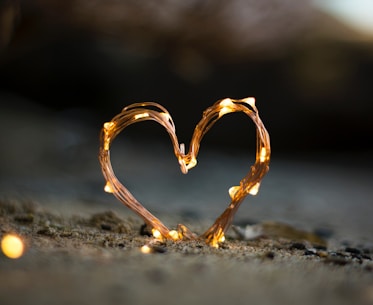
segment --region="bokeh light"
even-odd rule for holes
[[[1,247],[3,254],[9,258],[14,259],[20,258],[23,255],[25,247],[24,248],[24,243],[20,237],[14,234],[7,234],[2,238],[1,243]]]

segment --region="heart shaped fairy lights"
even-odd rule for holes
[[[154,237],[161,239],[181,240],[202,238],[212,246],[217,247],[225,239],[224,235],[233,221],[234,216],[247,194],[256,195],[262,179],[269,169],[270,155],[270,141],[268,133],[258,114],[254,98],[250,97],[242,99],[237,99],[226,98],[218,101],[203,112],[203,117],[195,128],[187,155],[183,144],[179,144],[173,120],[167,110],[159,104],[152,102],[135,103],[126,107],[109,122],[105,123],[101,131],[101,140],[99,158],[103,174],[106,180],[105,191],[111,193],[125,205],[139,215],[152,230]],[[200,143],[203,137],[222,116],[235,112],[243,112],[251,118],[256,125],[257,133],[256,161],[247,174],[240,182],[238,186],[232,186],[229,190],[231,201],[229,205],[208,230],[200,236],[196,235],[183,225],[179,224],[177,230],[170,230],[157,218],[145,208],[141,204],[115,176],[110,159],[110,145],[117,135],[129,125],[147,120],[154,120],[163,126],[167,131],[171,139],[176,157],[179,163],[181,170],[184,175],[197,164],[197,157],[200,147]]]

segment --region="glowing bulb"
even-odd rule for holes
[[[223,107],[219,112],[219,118],[228,113],[232,112],[231,108],[227,106],[225,107]]]
[[[16,259],[22,256],[24,252],[24,246],[23,242],[20,237],[17,236],[12,234],[8,234],[3,237],[3,238],[1,242],[1,248],[4,254],[8,257],[14,259]]]
[[[104,191],[108,193],[113,193],[113,189],[111,183],[109,181],[105,184],[104,189]]]
[[[242,99],[242,102],[244,102],[248,104],[252,107],[254,108],[255,106],[255,98],[253,97],[250,97]]]
[[[219,112],[219,118],[228,113],[232,112],[232,111],[234,104],[230,98],[227,98],[223,100],[218,104],[222,107],[221,108]]]
[[[254,196],[258,193],[260,185],[259,181],[258,183],[257,183],[250,189],[249,194],[254,195]]]
[[[262,147],[260,152],[260,156],[259,159],[260,157],[260,162],[262,162],[262,163],[266,161],[267,159],[267,151],[265,147]]]
[[[136,114],[134,117],[134,119],[137,120],[143,118],[149,117],[149,114],[145,112],[146,113]]]
[[[209,234],[208,238],[210,246],[217,248],[219,248],[219,243],[221,243],[225,241],[224,228],[224,226],[222,226],[218,225],[217,227],[216,225],[214,232],[211,234]]]
[[[152,235],[153,233],[154,238],[159,239],[163,238],[162,237],[161,233],[159,232],[161,231],[157,231],[159,230],[153,228],[152,231]]]
[[[193,157],[189,163],[190,164],[186,165],[186,167],[188,170],[196,166],[197,162],[197,160]]]
[[[105,130],[108,131],[109,131],[114,127],[115,123],[113,122],[106,122],[105,124],[104,122],[104,126],[103,124]]]
[[[227,99],[224,99],[218,104],[222,107],[232,107],[234,105],[231,99],[229,98],[225,98]]]
[[[172,230],[169,232],[169,236],[174,240],[178,240],[179,238],[179,234],[176,230]]]
[[[167,121],[170,121],[171,118],[169,114],[164,112],[160,113],[160,114],[163,118],[164,119]]]
[[[233,199],[236,193],[240,188],[240,186],[234,186],[230,187],[228,191],[231,199]]]

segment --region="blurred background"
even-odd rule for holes
[[[203,110],[217,100],[225,97],[240,98],[255,95],[258,107],[272,136],[272,142],[276,151],[295,150],[299,151],[322,150],[363,150],[372,148],[371,136],[373,125],[371,121],[373,85],[373,6],[370,1],[350,1],[274,0],[194,1],[181,2],[166,0],[157,3],[119,0],[99,1],[74,0],[62,1],[43,1],[1,0],[0,5],[0,86],[2,107],[13,106],[19,100],[28,103],[31,108],[40,106],[61,115],[88,115],[98,124],[109,119],[127,104],[139,101],[157,101],[168,108],[176,123],[180,137],[188,139]],[[227,140],[236,141],[227,124]]]
[[[102,178],[97,158],[99,132],[103,122],[108,121],[126,105],[141,101],[155,101],[166,107],[174,119],[180,141],[188,143],[194,128],[204,109],[219,99],[254,96],[262,118],[270,134],[273,154],[272,196],[278,200],[288,201],[282,193],[291,187],[278,186],[282,182],[297,183],[305,190],[318,181],[335,193],[319,199],[321,210],[332,201],[339,205],[341,198],[347,198],[350,205],[360,195],[362,207],[371,211],[372,194],[369,190],[372,180],[373,45],[373,3],[368,0],[241,0],[223,1],[201,0],[182,1],[86,0],[0,0],[0,63],[1,189],[7,195],[12,188],[18,193],[53,193],[54,187],[61,195],[68,177],[80,185],[74,188],[66,187],[70,193],[89,186],[86,192],[101,193]],[[213,150],[252,151],[255,144],[255,126],[246,118],[232,115],[225,118],[207,137],[203,144]],[[155,139],[161,128],[145,125],[134,128],[133,138]],[[354,193],[336,195],[341,188],[354,189]],[[288,166],[275,160],[299,161]],[[325,166],[333,166],[333,171],[325,174]],[[308,170],[322,169],[308,176]],[[290,176],[289,167],[295,171]],[[303,183],[299,177],[306,177]]]

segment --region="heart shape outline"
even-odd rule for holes
[[[100,142],[99,159],[103,175],[106,180],[105,191],[113,193],[116,198],[142,218],[148,226],[152,228],[153,234],[156,238],[178,240],[203,238],[206,243],[214,247],[218,247],[220,243],[224,241],[224,235],[230,226],[239,207],[248,194],[255,195],[258,191],[262,179],[268,171],[271,151],[269,134],[259,116],[254,97],[249,97],[242,99],[236,99],[226,98],[218,101],[204,111],[202,118],[196,126],[191,140],[188,153],[186,155],[184,144],[179,144],[174,123],[170,114],[164,107],[154,102],[135,103],[126,107],[109,122],[104,123],[100,135]],[[230,188],[229,193],[231,200],[230,204],[207,231],[200,236],[196,235],[183,225],[179,224],[177,231],[168,229],[163,223],[141,204],[119,180],[115,175],[110,160],[110,145],[117,135],[124,129],[132,124],[148,120],[154,120],[166,129],[171,139],[176,157],[179,163],[182,173],[187,174],[190,169],[197,165],[197,158],[203,136],[207,133],[218,120],[226,114],[236,112],[243,112],[252,119],[256,126],[256,160],[245,177],[241,179],[239,185]]]

